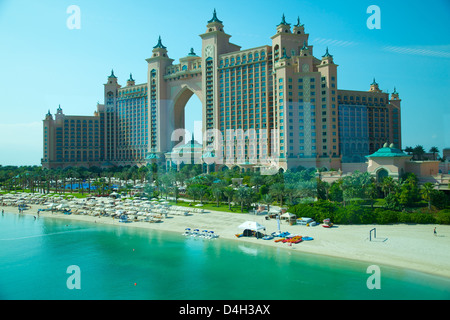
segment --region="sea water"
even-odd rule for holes
[[[333,258],[247,243],[219,238],[212,240],[182,236],[183,230],[178,233],[168,232],[59,219],[43,216],[37,219],[32,216],[6,213],[0,217],[0,299],[140,299],[165,300],[272,299],[300,300],[305,299],[450,299],[450,279],[380,265],[380,289],[368,289],[367,281],[371,274],[367,273],[368,263]],[[70,285],[75,278],[79,289]]]

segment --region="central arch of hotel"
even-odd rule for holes
[[[175,85],[170,88],[171,96],[169,99],[173,102],[173,116],[170,117],[170,123],[173,123],[172,126],[173,129],[186,129],[186,121],[185,108],[188,102],[194,94],[202,103],[201,77],[200,80],[195,79],[195,82],[184,81],[180,80]],[[202,116],[203,119],[203,113]]]

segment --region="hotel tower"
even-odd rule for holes
[[[231,36],[225,32],[224,25],[214,10],[212,18],[207,23],[205,32],[201,34],[201,50],[198,54],[192,49],[176,63],[170,58],[160,36],[147,60],[147,83],[136,84],[131,74],[125,86],[121,86],[113,70],[104,85],[104,104],[98,104],[94,116],[78,116],[64,115],[60,106],[54,116],[49,111],[44,120],[44,150],[42,162],[44,167],[145,165],[150,162],[165,163],[169,169],[183,163],[193,163],[189,148],[194,142],[185,141],[179,130],[185,127],[185,106],[194,93],[202,103],[202,152],[196,152],[194,163],[202,163],[209,170],[219,170],[224,167],[257,170],[293,168],[297,166],[339,169],[342,162],[360,162],[388,141],[401,149],[400,100],[396,90],[391,94],[382,92],[374,78],[368,91],[338,90],[338,67],[328,49],[318,58],[299,18],[292,26],[282,15],[281,22],[275,28],[269,44],[245,50],[230,41]]]

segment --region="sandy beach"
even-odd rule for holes
[[[143,228],[167,231],[182,234],[187,227],[201,229],[212,230],[221,237],[215,241],[222,239],[230,239],[238,243],[243,242],[280,248],[294,252],[305,252],[361,261],[366,262],[370,265],[386,265],[413,270],[450,278],[450,225],[341,225],[328,229],[319,225],[312,227],[297,225],[289,225],[286,221],[281,221],[281,231],[287,231],[293,234],[313,237],[314,241],[306,241],[290,246],[285,243],[276,243],[272,240],[265,240],[245,237],[237,238],[235,234],[243,231],[237,227],[248,220],[257,222],[265,226],[267,235],[277,230],[277,223],[275,219],[265,220],[265,216],[211,211],[203,213],[195,213],[187,216],[181,215],[169,215],[160,223],[138,222],[120,223],[116,218],[85,215],[66,215],[62,213],[52,213],[48,211],[40,214],[41,219],[53,218],[82,221],[125,226],[133,228]],[[18,214],[18,207],[2,207],[6,213]],[[25,210],[24,214],[37,216],[38,205],[29,210]],[[377,237],[369,242],[369,232],[372,228],[376,228]],[[437,236],[432,233],[436,226]]]

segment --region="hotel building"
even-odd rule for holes
[[[287,169],[299,166],[312,167],[341,168],[341,161],[352,162],[365,161],[364,156],[371,154],[388,140],[401,149],[400,100],[396,91],[390,95],[380,90],[374,79],[368,91],[338,90],[338,66],[327,48],[322,56],[316,57],[304,25],[299,20],[293,25],[287,23],[284,14],[269,44],[245,50],[230,41],[231,35],[225,33],[223,23],[214,11],[212,19],[207,22],[206,30],[201,36],[201,52],[198,56],[193,49],[175,65],[160,37],[147,60],[147,83],[136,84],[131,75],[125,87],[121,87],[113,71],[104,86],[104,104],[99,104],[94,117],[78,117],[98,126],[84,133],[83,126],[64,127],[77,117],[63,115],[59,108],[54,120],[50,113],[44,120],[44,156],[41,163],[47,167],[83,165],[143,165],[152,160],[176,167],[181,161],[169,152],[177,145],[177,156],[181,145],[189,145],[176,130],[184,128],[186,104],[194,93],[202,103],[203,157],[198,161],[208,163],[216,170],[223,166],[245,169]],[[89,143],[92,139],[92,151]]]

